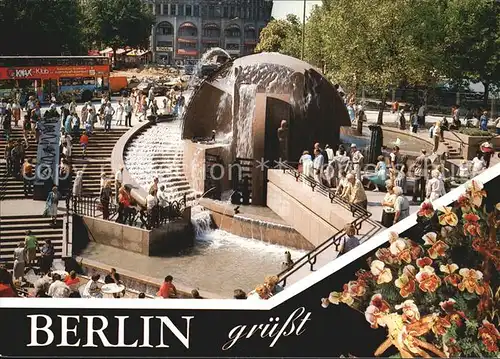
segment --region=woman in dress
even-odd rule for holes
[[[369,181],[374,185],[374,192],[378,192],[379,191],[379,187],[377,186],[384,186],[387,179],[387,166],[384,160],[384,156],[382,156],[382,155],[377,158],[378,162],[376,166],[375,171],[376,175],[369,177]]]
[[[124,107],[122,102],[120,101],[119,100],[118,105],[116,112],[116,125],[121,126],[122,124],[124,112]]]
[[[58,191],[58,187],[54,185],[52,189],[49,193],[47,198],[46,203],[44,214],[46,216],[51,216],[53,225],[56,225],[57,216],[58,208],[58,204],[59,200],[61,197],[60,193]]]
[[[15,100],[12,106],[12,110],[15,126],[16,127],[18,127],[18,122],[20,121],[21,113],[21,108],[20,104],[16,101]]]
[[[24,244],[24,242],[20,242],[17,247],[14,251],[14,259],[13,276],[14,280],[20,280],[18,279],[24,280],[24,275],[25,265],[27,257],[27,253]]]
[[[100,197],[100,201],[102,206],[102,211],[104,221],[109,219],[109,208],[111,196],[111,181],[108,181],[105,185],[105,186],[102,190]]]
[[[440,179],[441,174],[438,170],[434,170],[430,173],[432,178],[427,182],[426,191],[426,197],[431,201],[433,201],[439,198],[443,195],[446,194],[444,183],[442,179]]]
[[[78,171],[73,184],[73,197],[77,199],[82,195],[83,176],[83,172],[82,171]]]
[[[403,193],[406,193],[407,183],[407,172],[406,165],[402,165],[402,166],[396,177],[395,181],[394,182],[395,186],[396,186],[400,187],[403,191]]]
[[[382,202],[382,207],[383,211],[382,214],[381,223],[384,227],[388,228],[392,226],[394,222],[395,211],[394,208],[395,202],[397,197],[394,192],[394,185],[391,180],[386,181],[386,186],[387,192]]]
[[[41,256],[40,260],[41,266],[40,264],[40,269],[42,273],[49,273],[52,266],[55,254],[55,249],[50,239],[47,239],[44,244],[40,250]]]
[[[96,274],[91,277],[91,280],[89,280],[84,289],[82,297],[85,298],[102,298],[103,296],[101,290],[98,285],[98,280],[100,279],[100,275]]]

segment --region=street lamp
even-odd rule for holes
[[[306,12],[306,6],[307,0],[303,0],[303,9],[302,28],[302,45],[301,56],[301,60],[303,60],[305,55],[305,30]]]

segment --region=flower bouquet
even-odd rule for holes
[[[380,248],[368,262],[370,270],[359,270],[356,274],[357,279],[345,284],[342,292],[331,292],[328,298],[322,299],[322,305],[343,303],[362,313],[373,328],[384,327],[388,329],[388,337],[373,354],[380,357],[389,347],[394,346],[404,358],[437,356],[442,357],[458,356],[465,357],[500,357],[499,345],[500,291],[499,287],[500,253],[499,239],[500,215],[500,203],[489,213],[483,203],[483,198],[487,195],[481,183],[473,180],[466,185],[466,193],[457,200],[454,207],[446,207],[435,210],[430,202],[423,203],[417,215],[421,222],[431,222],[438,225],[426,226],[421,239],[399,238],[398,234],[391,233],[388,248]]]

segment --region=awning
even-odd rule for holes
[[[209,23],[211,24],[207,24],[202,27],[205,29],[220,29],[220,28],[217,24]]]
[[[138,57],[143,56],[151,52],[149,51],[151,50],[132,50],[125,55],[130,56],[136,56]]]
[[[182,24],[181,23],[180,28],[196,28],[196,27],[193,23],[187,22],[186,22]]]
[[[195,39],[178,38],[177,42],[178,41],[180,43],[187,43],[196,44],[197,42],[197,40]]]
[[[198,55],[198,51],[197,50],[185,49],[178,49],[177,52],[178,55],[191,56],[196,56]]]
[[[113,49],[109,47],[105,49],[98,52],[102,55],[105,55],[113,52]]]
[[[236,24],[231,24],[227,26],[226,29],[227,30],[232,29],[236,29],[240,30],[240,27]]]

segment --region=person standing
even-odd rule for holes
[[[339,256],[346,253],[360,245],[360,241],[358,237],[356,235],[356,230],[353,224],[347,224],[344,230],[346,234],[341,238],[342,244],[341,243],[342,246],[339,252]]]
[[[394,170],[396,170],[398,165],[400,161],[400,150],[399,146],[395,146],[394,145],[393,150],[390,154],[390,160],[391,168]]]
[[[27,264],[30,268],[36,260],[36,255],[38,247],[38,241],[36,236],[32,234],[32,230],[28,230],[24,233],[26,234],[24,244],[25,249],[26,247],[26,249]]]
[[[60,193],[58,192],[58,188],[57,186],[53,186],[51,191],[49,193],[47,198],[46,203],[44,214],[46,216],[51,216],[52,221],[52,225],[56,225],[57,221],[58,205],[59,200],[61,197]]]
[[[489,123],[488,112],[486,111],[485,110],[480,118],[479,122],[479,126],[482,131],[488,131],[488,121]]]
[[[151,86],[151,87],[148,92],[147,101],[146,107],[150,107],[154,99],[154,86]]]
[[[280,160],[285,161],[288,159],[288,137],[289,133],[287,121],[286,120],[282,120],[280,126],[277,131],[277,135],[279,143],[279,147],[280,151],[279,156]]]
[[[22,168],[23,185],[23,189],[25,197],[28,197],[33,191],[33,167],[29,159],[27,157],[24,162]]]
[[[412,202],[417,203],[418,196],[422,203],[425,199],[426,183],[426,179],[428,175],[428,170],[430,167],[430,160],[427,158],[425,149],[421,149],[421,154],[417,157],[413,166],[415,181],[414,185]]]
[[[115,188],[114,196],[115,200],[115,203],[119,203],[118,198],[119,190],[123,183],[123,166],[119,166],[121,167],[116,171],[114,180]]]
[[[313,162],[312,158],[308,151],[303,151],[303,153],[299,160],[299,166],[301,166],[301,171],[305,176],[310,177],[314,177]]]
[[[121,101],[118,102],[118,107],[116,113],[116,117],[117,117],[116,121],[116,125],[121,127],[124,113],[124,107]]]
[[[132,113],[133,109],[129,99],[127,101],[124,107],[125,117],[125,126],[132,127],[131,122]]]
[[[353,170],[356,176],[356,180],[361,180],[361,168],[364,157],[355,144],[351,144],[351,150],[352,156],[351,158],[353,166]]]
[[[378,192],[379,190],[379,186],[383,186],[387,179],[387,167],[385,161],[384,156],[380,155],[377,159],[378,161],[375,170],[375,175],[369,177],[369,181],[374,185],[374,192]]]
[[[367,197],[363,185],[361,181],[355,178],[354,174],[348,174],[346,178],[349,183],[346,191],[343,195],[343,198],[348,201],[352,205],[356,205],[366,210],[367,208]]]
[[[82,196],[83,178],[83,171],[78,171],[73,183],[73,190],[72,192],[74,200],[78,201],[78,199]]]
[[[321,153],[320,149],[316,148],[314,150],[314,154],[315,156],[313,164],[314,176],[315,180],[320,184],[322,183],[322,176],[324,161],[323,155]]]
[[[158,221],[158,200],[156,196],[157,195],[157,191],[152,189],[146,198],[147,220],[148,225],[148,229],[155,228],[157,227]]]
[[[25,246],[23,242],[18,243],[18,247],[14,249],[14,253],[13,258],[14,256],[13,276],[14,280],[20,280],[24,281],[24,275],[25,265],[27,258],[27,253]]]
[[[430,173],[432,178],[427,182],[426,191],[426,198],[430,200],[431,201],[433,201],[439,198],[445,194],[446,194],[444,183],[442,179],[440,179],[441,174],[438,170],[434,170]]]
[[[113,108],[111,104],[111,102],[108,102],[104,110],[104,128],[105,132],[109,132],[111,129],[111,122],[114,115],[115,114],[115,110]]]
[[[490,141],[486,141],[480,145],[480,151],[482,152],[484,161],[485,163],[485,168],[489,168],[491,158],[495,151],[493,145]]]
[[[15,127],[17,127],[21,117],[21,108],[20,104],[16,101],[15,100],[12,106],[12,112],[14,120]]]
[[[395,194],[396,198],[394,205],[394,224],[395,224],[407,217],[409,217],[410,213],[409,208],[410,210],[410,205],[408,199],[404,196],[402,187],[396,186],[395,186],[393,190],[394,194]]]

